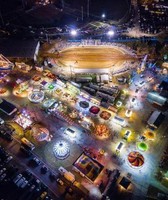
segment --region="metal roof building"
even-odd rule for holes
[[[4,113],[10,116],[11,115],[17,111],[17,110],[16,106],[9,102],[4,99],[0,99],[0,110]]]
[[[168,99],[162,96],[158,94],[160,93],[154,92],[149,92],[147,96],[147,100],[151,103],[154,103],[160,106],[164,106],[166,104],[167,100]]]
[[[162,113],[158,111],[154,111],[151,115],[147,122],[149,126],[156,128],[158,128],[160,126],[163,121],[165,117]]]

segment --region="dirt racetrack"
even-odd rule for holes
[[[122,48],[110,46],[81,46],[79,47],[71,47],[63,50],[59,52],[59,56],[57,58],[57,63],[62,66],[67,66],[67,67],[71,66],[75,68],[88,69],[94,69],[107,68],[114,67],[118,68],[123,67],[123,63],[126,61],[136,59],[131,55],[129,54]]]

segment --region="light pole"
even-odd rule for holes
[[[81,6],[81,16],[83,22],[83,6]]]
[[[89,6],[90,3],[90,0],[87,0],[87,17],[89,18],[90,13],[89,15],[90,4]]]
[[[1,11],[0,9],[0,16],[2,24],[2,26],[4,26],[4,22]]]
[[[24,11],[25,8],[25,2],[26,1],[22,0],[22,5]]]

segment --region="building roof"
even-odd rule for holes
[[[154,124],[156,127],[159,127],[163,121],[165,117],[162,113],[161,113],[155,121]]]
[[[150,117],[148,121],[149,126],[150,125],[153,125],[157,127],[159,127],[163,121],[165,117],[162,113],[158,111],[154,111]]]
[[[167,98],[164,97],[155,92],[149,92],[147,96],[147,100],[152,103],[155,103],[161,106],[165,105],[166,101],[167,103]]]
[[[0,110],[5,113],[5,114],[10,115],[17,111],[17,110],[16,106],[15,106],[9,102],[3,99],[0,99]]]
[[[34,56],[38,43],[38,41],[30,40],[22,40],[12,39],[9,39],[5,40],[1,40],[0,43],[0,53],[9,58],[34,58]]]
[[[103,170],[104,166],[100,164],[100,163],[95,160],[94,160],[90,157],[84,153],[83,152],[73,164],[78,170],[86,176],[89,180],[94,181],[95,181],[95,180],[101,172]]]
[[[123,177],[119,183],[120,185],[126,189],[128,189],[128,188],[131,183],[131,181],[125,177]]]

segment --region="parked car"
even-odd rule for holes
[[[2,168],[0,171],[0,175],[2,175],[6,170],[6,168]]]
[[[57,178],[57,180],[56,180],[59,185],[63,186],[64,184],[64,183],[61,179]]]
[[[26,179],[25,182],[24,180],[20,187],[21,188],[23,189],[24,188],[27,186],[28,182]]]
[[[135,93],[138,93],[139,89],[137,88],[135,91]]]
[[[134,96],[131,100],[132,103],[134,103],[136,99]]]
[[[125,113],[126,118],[127,117],[131,117],[132,113],[132,110],[128,109],[127,109]]]
[[[124,138],[126,141],[131,134],[131,131],[130,130],[126,130],[125,135],[124,133]]]
[[[41,168],[41,172],[45,174],[46,172],[47,174],[48,169],[44,164]]]
[[[20,178],[21,180],[22,174],[18,174],[13,180],[13,181],[16,185],[17,181],[19,181]]]
[[[25,178],[25,177],[22,177],[16,184],[19,188],[26,179]]]
[[[40,199],[42,200],[43,199],[47,196],[47,192],[45,191],[40,195]]]
[[[49,176],[52,180],[56,180],[56,175],[54,173],[50,172]]]
[[[9,163],[13,158],[12,156],[8,156],[6,160],[5,159],[5,163]]]
[[[145,85],[145,81],[141,81],[139,84],[140,86],[144,86]]]
[[[68,189],[68,193],[72,195],[73,193],[73,189],[69,187]]]
[[[116,149],[116,153],[120,153],[121,149],[123,148],[124,144],[123,142],[120,142],[117,147]]]
[[[5,121],[1,118],[0,119],[0,125],[4,124]]]
[[[34,190],[36,186],[33,184],[30,189],[29,191],[32,192]]]
[[[34,164],[38,165],[38,167],[41,163],[41,161],[37,158],[35,156],[32,160]]]
[[[0,177],[0,181],[1,181],[6,177],[6,173],[3,173]]]

